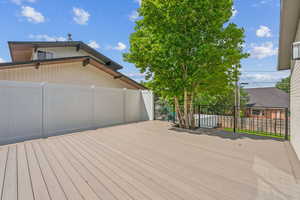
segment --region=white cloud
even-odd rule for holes
[[[60,37],[54,36],[50,36],[46,34],[39,34],[35,35],[31,34],[30,36],[29,34],[29,38],[36,40],[43,41],[64,41],[68,40],[64,37],[58,36]]]
[[[33,8],[29,6],[22,6],[21,15],[25,17],[26,17],[27,21],[34,23],[41,23],[45,21],[45,17],[41,13],[37,11]]]
[[[278,72],[268,73],[270,72],[262,73],[263,72],[257,73],[246,73],[248,72],[242,73],[241,77],[241,81],[243,82],[247,82],[253,85],[254,84],[259,84],[256,86],[262,86],[260,85],[265,83],[264,82],[270,83],[275,83],[279,81],[284,78],[288,77],[290,73],[291,72],[288,71],[284,72]]]
[[[108,49],[111,49],[121,51],[126,49],[127,47],[124,43],[120,42],[118,42],[117,46],[113,47],[112,46],[108,46]]]
[[[262,0],[258,3],[263,4],[265,4],[272,3],[273,0]]]
[[[141,5],[142,0],[133,0],[140,5]]]
[[[258,37],[264,37],[269,38],[267,37],[272,37],[272,34],[270,28],[266,26],[261,25],[259,28],[258,30],[257,28],[256,35]]]
[[[270,74],[254,73],[256,74],[250,74],[242,75],[241,78],[245,80],[258,82],[271,82],[278,79],[278,78]]]
[[[96,49],[100,48],[100,45],[95,41],[93,40],[89,42],[88,45],[92,48]]]
[[[232,18],[234,18],[238,13],[237,9],[233,6],[232,9]]]
[[[20,5],[24,2],[25,3],[34,3],[37,1],[35,0],[11,0],[11,2],[15,4]]]
[[[121,51],[126,49],[127,48],[125,44],[121,42],[118,42],[117,46],[113,48],[116,50],[117,50]]]
[[[84,9],[80,8],[73,7],[73,13],[74,15],[73,20],[78,24],[82,25],[86,25],[90,17],[90,14],[86,11]]]
[[[260,0],[259,2],[252,4],[253,7],[257,7],[265,5],[275,5],[275,4],[274,0]]]
[[[147,74],[143,73],[137,72],[138,73],[134,72],[129,73],[131,72],[125,74],[125,75],[131,78],[136,81],[140,82],[141,81],[145,81],[146,75]]]
[[[0,56],[0,63],[2,63],[7,62],[2,58]]]
[[[133,12],[129,15],[129,19],[132,21],[134,21],[139,18],[139,13],[136,11],[131,11]]]
[[[143,73],[127,73],[126,76],[134,78],[144,78],[146,75]]]
[[[267,42],[260,45],[255,44],[251,44],[251,49],[250,53],[252,58],[262,59],[268,57],[272,56],[277,55],[278,51],[278,48],[275,48],[272,42]]]

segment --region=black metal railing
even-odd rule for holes
[[[233,132],[266,136],[286,139],[288,141],[290,133],[290,114],[288,108],[280,107],[253,107],[245,106],[239,107],[227,105],[194,105],[194,110],[195,128],[210,128]],[[178,125],[178,118],[176,114],[174,105],[163,102],[160,102],[155,104],[154,108],[155,112],[155,119],[158,120],[170,121]]]
[[[244,133],[249,134],[254,134],[274,137],[283,138],[287,140],[289,139],[289,112],[288,108],[276,107],[240,107],[230,106],[232,107],[224,106],[209,106],[201,105],[195,109],[194,116],[197,120],[196,126],[199,128],[215,128],[224,130],[228,131]]]

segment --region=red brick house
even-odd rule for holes
[[[246,89],[244,90],[248,93],[249,101],[247,105],[247,109],[246,114],[247,117],[257,118],[276,119],[285,119],[285,111],[287,107],[289,110],[289,94],[281,90],[274,87],[267,87],[265,88],[254,88]]]

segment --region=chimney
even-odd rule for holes
[[[74,41],[72,39],[72,34],[70,33],[68,33],[67,37],[68,35],[68,39],[66,40],[70,41]]]

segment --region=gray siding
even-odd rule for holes
[[[291,79],[291,142],[297,154],[299,159],[300,159],[300,61],[297,61],[294,66],[293,69]]]

